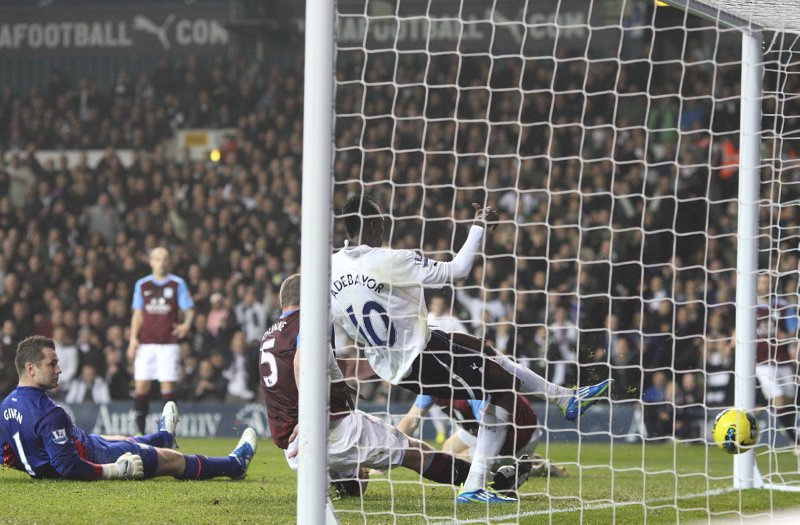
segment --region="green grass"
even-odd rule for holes
[[[592,445],[556,444],[538,450],[568,468],[571,477],[563,479],[532,478],[523,488],[520,503],[487,507],[480,505],[454,507],[454,488],[419,483],[419,476],[402,468],[391,472],[391,477],[373,477],[364,500],[354,499],[334,502],[343,523],[430,523],[467,520],[531,523],[644,523],[671,523],[767,513],[772,509],[800,507],[800,494],[765,490],[731,491],[732,459],[717,449],[677,444],[655,445]],[[268,441],[262,441],[246,481],[234,482],[224,479],[202,482],[178,482],[170,478],[136,482],[98,482],[34,481],[21,472],[0,469],[0,523],[247,523],[286,524],[295,523],[296,475],[287,467],[282,453]],[[788,453],[759,455],[759,464],[763,473],[770,470],[769,461],[785,474],[784,481],[800,483],[795,457]],[[182,438],[182,451],[224,456],[234,444],[235,440]]]

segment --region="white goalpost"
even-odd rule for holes
[[[761,175],[762,117],[764,70],[764,31],[800,33],[800,7],[797,3],[765,0],[665,0],[665,3],[742,31],[741,103],[738,211],[736,322],[736,373],[735,406],[751,412],[755,407],[756,379],[756,320],[758,264],[759,208]],[[734,487],[744,489],[758,487],[798,491],[799,487],[764,482],[755,464],[755,449],[736,456],[734,463]],[[779,98],[786,95],[775,89]]]
[[[300,322],[303,329],[303,347],[309,349],[300,355],[299,419],[298,449],[303,452],[299,456],[297,508],[298,523],[318,524],[335,522],[335,517],[326,512],[328,483],[327,466],[328,390],[327,356],[329,307],[327,290],[330,284],[331,167],[333,126],[334,16],[333,3],[325,0],[308,0],[306,7],[306,26],[304,110],[301,248],[301,266],[304,270],[301,285],[301,306]]]
[[[563,387],[586,386],[613,377],[612,401],[598,403],[577,424],[568,424],[553,404],[530,397],[541,434],[535,452],[566,469],[569,478],[532,478],[518,490],[519,501],[506,507],[453,504],[456,489],[436,485],[411,471],[371,472],[367,494],[335,502],[337,518],[327,497],[327,367],[319,352],[302,352],[298,521],[433,523],[550,520],[668,522],[772,515],[777,508],[797,503],[789,492],[800,492],[796,445],[783,436],[787,410],[797,412],[796,360],[791,385],[780,380],[770,394],[756,368],[765,347],[789,348],[796,359],[800,300],[800,70],[800,4],[791,0],[340,0],[307,2],[305,55],[301,322],[304,348],[328,348],[330,253],[344,246],[341,210],[348,197],[365,193],[377,201],[385,215],[385,245],[419,252],[419,262],[451,259],[462,245],[473,216],[472,202],[499,209],[500,223],[485,239],[469,276],[442,289],[425,291],[432,326],[443,323],[482,338],[499,351]],[[758,446],[732,458],[715,447],[710,432],[716,414],[730,406],[753,412],[762,426]],[[407,391],[373,378],[361,379],[355,407],[396,423],[416,400]],[[355,343],[335,350],[339,358],[365,357]],[[433,443],[431,417],[423,416],[418,436]],[[747,503],[759,493],[769,493],[760,510],[749,513]],[[467,428],[460,415],[447,423],[452,436]],[[372,328],[390,330],[390,320],[375,316]],[[717,497],[734,493],[738,502],[728,509]],[[789,402],[779,408],[777,391]]]

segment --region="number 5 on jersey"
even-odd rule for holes
[[[269,369],[269,374],[262,377],[267,388],[272,388],[277,384],[278,378],[278,369],[275,357],[269,350],[273,348],[275,344],[275,339],[268,339],[261,345],[261,353],[260,364],[267,364]]]

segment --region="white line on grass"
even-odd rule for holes
[[[507,520],[514,520],[514,523],[518,522],[520,518],[534,516],[566,513],[570,512],[603,510],[616,507],[621,507],[639,505],[647,505],[679,500],[692,499],[719,495],[737,490],[731,487],[711,490],[703,493],[693,494],[677,497],[667,497],[657,498],[641,501],[612,502],[600,504],[589,504],[578,507],[554,508],[543,510],[529,511],[498,516],[490,516],[489,519],[493,522]],[[486,519],[474,519],[470,520],[453,520],[436,523],[432,525],[451,525],[457,523],[485,523]]]

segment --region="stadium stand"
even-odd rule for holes
[[[447,293],[456,314],[496,346],[544,372],[550,359],[574,355],[579,366],[562,372],[567,383],[578,373],[604,377],[610,365],[617,381],[615,397],[640,399],[644,387],[653,403],[664,401],[664,388],[651,388],[654,370],[675,368],[679,373],[666,379],[677,403],[701,403],[707,389],[709,404],[730,404],[731,341],[725,328],[733,325],[733,272],[706,272],[703,268],[732,268],[733,236],[734,227],[727,215],[727,203],[710,205],[704,195],[731,197],[736,174],[725,162],[739,118],[718,108],[711,124],[710,72],[693,68],[682,86],[694,107],[678,116],[667,99],[623,107],[615,133],[608,81],[617,77],[610,64],[594,64],[583,87],[584,72],[529,63],[521,80],[519,63],[489,69],[478,60],[461,66],[460,86],[488,79],[492,87],[519,85],[531,90],[554,83],[563,94],[545,96],[534,97],[518,112],[526,125],[522,151],[516,152],[517,136],[511,132],[488,135],[480,118],[490,101],[477,90],[458,106],[459,128],[436,121],[424,130],[412,120],[402,121],[393,135],[388,120],[338,117],[335,174],[339,179],[363,167],[362,182],[394,216],[393,244],[443,256],[461,243],[466,229],[454,229],[450,216],[468,222],[472,202],[494,201],[509,229],[518,228],[521,243],[501,231],[487,240],[486,254],[459,295]],[[301,70],[216,58],[208,69],[192,58],[179,65],[163,60],[149,73],[132,80],[123,70],[110,90],[100,90],[89,80],[56,73],[48,85],[23,94],[0,88],[0,159],[6,159],[0,172],[0,317],[2,324],[0,388],[10,390],[4,371],[13,370],[13,342],[31,332],[49,336],[60,326],[79,351],[80,363],[92,363],[109,384],[112,399],[128,399],[130,374],[125,356],[133,281],[147,270],[147,250],[164,243],[173,255],[175,272],[186,277],[198,307],[195,329],[183,345],[184,399],[242,399],[257,391],[253,374],[242,380],[241,352],[231,352],[231,340],[250,345],[244,324],[245,295],[255,293],[269,318],[279,312],[276,291],[284,277],[298,270],[302,101]],[[372,86],[364,98],[360,88],[338,90],[338,113],[438,117],[455,114],[446,89],[432,90],[437,102],[424,104],[425,90],[407,89],[392,110],[392,86]],[[236,128],[219,162],[167,159],[162,143],[178,130],[194,126]],[[104,148],[107,154],[93,167],[85,160],[68,169],[66,161],[38,163],[33,153],[44,148]],[[397,66],[378,57],[370,61],[370,83],[392,77],[411,78],[422,68],[411,55]],[[616,91],[644,92],[651,64],[633,61],[620,72]],[[497,121],[516,119],[519,105],[497,93],[491,100],[490,115]],[[455,79],[455,64],[428,67],[428,83],[445,85]],[[484,286],[492,311],[477,320],[467,306]],[[689,138],[677,164],[667,145],[678,128]],[[739,82],[738,71],[720,71],[716,84],[724,91]],[[356,78],[363,65],[339,63],[339,78]],[[703,370],[717,375],[713,384],[696,387],[699,377],[684,379]],[[115,152],[118,147],[136,150],[132,164],[124,166]],[[340,209],[352,187],[336,185],[334,206]],[[449,142],[457,155],[422,155],[426,148],[441,152]],[[476,174],[485,174],[485,187],[470,186]],[[583,102],[571,103],[570,96],[592,98],[582,114]],[[784,292],[797,284],[788,279],[779,284]],[[334,244],[341,245],[344,233],[337,227]],[[611,213],[610,194],[619,196]],[[573,235],[579,226],[592,234]],[[235,392],[225,390],[235,376]],[[645,128],[654,133],[646,144]]]

